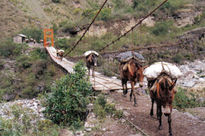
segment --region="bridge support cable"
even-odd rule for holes
[[[70,50],[64,54],[64,57],[73,51],[79,43],[83,38],[87,32],[88,30],[89,32],[89,29],[94,22],[101,11],[107,2],[109,0],[105,0],[101,7],[97,13],[94,18],[85,31],[78,41],[74,44]]]
[[[116,42],[120,40],[121,38],[126,36],[129,32],[133,31],[134,29],[135,28],[139,25],[147,18],[151,15],[158,9],[168,1],[169,0],[166,0],[164,1],[158,6],[148,14],[146,16],[139,20],[139,22],[132,27],[130,27],[132,28],[128,30],[128,31],[121,35],[116,39],[111,42],[104,47],[99,50],[101,52],[106,48],[112,45]]]

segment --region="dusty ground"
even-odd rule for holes
[[[128,119],[133,123],[145,131],[148,135],[153,136],[167,136],[168,134],[168,126],[167,119],[164,115],[162,119],[163,125],[163,129],[159,131],[157,128],[158,128],[158,122],[156,118],[156,114],[155,113],[154,117],[150,117],[149,113],[151,104],[149,96],[145,95],[141,96],[137,96],[138,107],[134,107],[133,105],[134,104],[129,101],[129,97],[123,97],[122,98],[121,93],[117,93],[115,92],[110,94],[110,98],[114,100],[117,104],[119,109],[123,109],[124,112]],[[172,121],[173,135],[176,136],[204,136],[205,132],[205,122],[195,117],[190,114],[183,113],[176,110],[173,110],[172,115]]]

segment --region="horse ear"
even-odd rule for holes
[[[177,80],[176,78],[173,83],[170,87],[169,89],[171,90],[175,87]]]

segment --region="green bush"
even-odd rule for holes
[[[21,55],[23,56],[19,56],[17,59],[17,63],[18,61],[17,65],[20,70],[26,69],[31,67],[32,66],[32,62],[30,57],[25,55]]]
[[[158,22],[154,27],[151,32],[153,32],[151,33],[157,36],[167,35],[165,34],[167,34],[171,25],[169,22]]]
[[[93,110],[97,117],[101,119],[105,118],[107,116],[105,115],[110,115],[116,118],[121,118],[123,116],[123,112],[120,110],[116,110],[115,105],[116,104],[108,103],[107,102],[107,101],[104,95],[99,95],[95,101],[94,104],[94,108]]]
[[[65,38],[61,39],[59,39],[55,42],[55,46],[59,49],[64,49],[65,50],[69,48],[70,47],[69,44],[69,40]]]
[[[25,46],[24,44],[17,44],[13,42],[13,41],[9,39],[10,40],[1,41],[0,44],[0,55],[6,57],[10,57],[20,55],[22,51]]]
[[[109,8],[106,8],[102,9],[102,10],[98,18],[100,20],[102,20],[107,21],[111,16],[111,9]]]
[[[176,54],[175,56],[174,54],[172,60],[176,63],[181,63],[184,59],[184,57],[180,54]]]
[[[43,48],[44,49],[38,48],[34,49],[31,53],[31,55],[32,59],[36,60],[41,59],[47,60],[48,55],[45,49]]]
[[[196,96],[194,94],[190,93],[187,92],[187,90],[180,88],[179,88],[175,96],[174,103],[173,101],[173,106],[178,109],[192,108],[196,107],[205,106],[205,103],[200,103],[196,100]]]
[[[27,28],[23,29],[20,33],[21,33],[25,35],[29,38],[33,38],[34,39],[38,42],[42,39],[43,39],[43,33],[42,29],[36,28]]]
[[[89,97],[92,93],[92,90],[91,85],[87,80],[85,73],[86,72],[84,67],[82,63],[78,63],[75,67],[74,69],[75,73],[66,76],[57,81],[56,81],[55,85],[51,88],[52,93],[47,96],[46,104],[46,108],[45,112],[46,116],[47,117],[53,121],[54,123],[72,126],[75,128],[77,128],[81,126],[83,121],[86,119],[87,114],[88,110],[87,111],[87,106],[89,102]]]

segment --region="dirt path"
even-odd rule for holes
[[[133,107],[133,103],[129,102],[129,97],[123,97],[122,98],[121,93],[117,93],[115,92],[110,94],[111,99],[115,99],[114,100],[117,104],[124,112],[129,120],[136,125],[145,131],[148,135],[153,136],[168,136],[168,126],[167,119],[164,115],[162,119],[163,126],[163,130],[158,131],[157,126],[158,128],[158,122],[156,118],[156,114],[154,114],[154,117],[150,117],[149,113],[151,104],[149,96],[137,96],[138,107]],[[173,110],[172,115],[172,120],[173,136],[204,136],[205,134],[205,122],[181,112],[177,111],[178,110]],[[156,113],[156,112],[157,111],[153,112]]]

